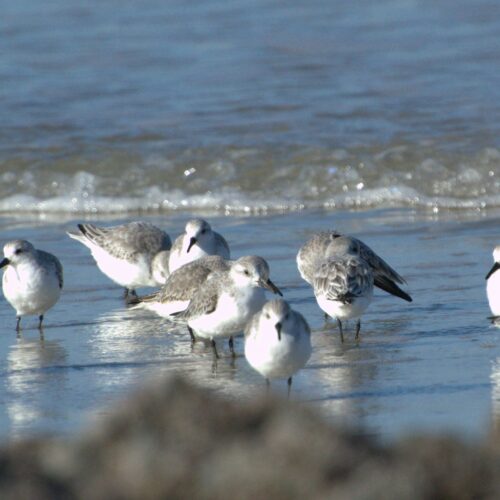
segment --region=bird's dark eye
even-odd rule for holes
[[[250,276],[250,272],[249,271],[245,269],[244,272],[244,273],[246,276]]]
[[[267,312],[265,315],[266,319],[270,319],[270,316]]]
[[[19,249],[16,249],[14,253],[17,255],[21,254],[23,251],[21,248],[17,248]]]

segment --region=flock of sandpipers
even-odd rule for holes
[[[136,222],[110,227],[99,227],[92,224],[78,224],[78,230],[67,234],[89,248],[100,270],[115,282],[125,288],[125,298],[130,307],[148,309],[167,319],[185,324],[193,342],[202,339],[211,343],[214,359],[218,358],[216,339],[228,338],[231,352],[234,356],[233,336],[243,331],[245,335],[245,355],[250,365],[265,377],[268,388],[270,379],[287,378],[289,395],[293,375],[306,364],[311,354],[310,329],[306,320],[281,297],[266,302],[265,289],[282,296],[281,290],[270,280],[270,269],[265,259],[258,256],[245,256],[231,261],[229,246],[223,236],[213,230],[208,222],[202,219],[193,219],[186,223],[185,231],[173,243],[166,232],[147,222]],[[356,319],[355,339],[359,338],[361,323],[360,318],[371,302],[374,286],[409,302],[413,301],[409,294],[400,288],[406,281],[368,246],[358,239],[331,231],[324,231],[313,235],[297,252],[297,265],[302,278],[311,285],[318,304],[326,315],[336,319],[343,342],[343,320]],[[57,257],[35,247],[27,240],[14,240],[5,244],[0,268],[5,268],[3,279],[3,295],[16,311],[18,330],[23,315],[38,315],[41,330],[45,312],[57,303],[63,287],[63,268]],[[500,245],[493,250],[494,265],[487,275],[487,294],[493,318],[500,316]],[[135,289],[148,286],[161,288],[150,295],[138,296]]]

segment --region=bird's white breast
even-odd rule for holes
[[[487,283],[487,295],[491,311],[494,316],[500,316],[500,270],[497,270],[488,278]]]

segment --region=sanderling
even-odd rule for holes
[[[331,257],[321,263],[316,270],[312,280],[312,284],[317,302],[321,309],[328,315],[337,319],[342,341],[343,335],[342,320],[354,318],[358,319],[356,329],[356,338],[358,340],[361,322],[360,318],[372,300],[374,281],[374,274],[370,265],[358,255],[357,246],[351,238],[338,237],[331,244]]]
[[[230,337],[242,331],[252,315],[259,311],[266,300],[264,288],[281,295],[280,291],[269,278],[269,266],[263,258],[256,256],[244,256],[233,262],[228,270],[224,271],[211,273],[208,279],[199,288],[193,296],[188,306],[183,312],[176,314],[177,318],[186,322],[195,337],[210,340],[215,358],[218,358],[215,339],[221,337]]]
[[[259,312],[255,314],[245,328],[245,356],[249,364],[266,379],[268,389],[270,384],[270,379],[283,378],[287,379],[289,398],[292,381],[292,376],[299,370],[305,366],[311,354],[311,349],[310,329],[304,317],[299,313],[291,309],[288,303],[282,299],[274,299],[267,302]]]
[[[151,272],[153,280],[156,284],[155,286],[161,286],[165,284],[169,276],[169,262],[170,250],[160,250],[153,258],[151,262]]]
[[[302,278],[310,284],[312,284],[316,271],[322,263],[330,257],[334,257],[337,251],[337,249],[334,243],[336,239],[341,238],[348,240],[351,250],[365,261],[372,268],[374,280],[374,285],[383,290],[389,293],[405,300],[411,303],[412,298],[397,285],[400,284],[406,284],[405,280],[367,245],[358,239],[353,237],[342,235],[334,231],[325,231],[316,234],[302,246],[297,255],[297,265]]]
[[[150,223],[142,222],[132,222],[126,224],[110,227],[100,227],[90,224],[78,224],[79,232],[66,232],[70,237],[80,242],[89,248],[100,270],[113,281],[125,288],[125,298],[130,294],[135,295],[135,288],[162,285],[168,275],[168,252],[171,246],[171,241],[168,234]]]
[[[489,305],[494,319],[500,316],[500,245],[497,245],[493,252],[494,264],[486,276],[487,283],[486,288]]]
[[[183,265],[193,261],[201,257],[209,255],[218,255],[226,259],[230,259],[230,252],[229,247],[225,239],[218,233],[213,231],[209,223],[202,219],[193,219],[188,221],[185,227],[185,232],[174,240],[170,254],[169,265],[169,269],[171,273]]]
[[[17,318],[16,331],[20,330],[21,317],[25,315],[39,315],[39,329],[42,330],[42,322],[46,311],[56,304],[60,296],[63,285],[63,269],[59,260],[52,254],[44,251],[35,249],[31,243],[25,240],[14,240],[4,244],[4,258],[0,263],[0,268],[7,266],[3,276],[3,292],[6,299],[16,311]]]
[[[165,283],[160,290],[149,295],[138,297],[133,301],[133,308],[140,308],[149,310],[154,312],[160,316],[169,319],[176,319],[173,315],[186,309],[191,299],[200,286],[204,283],[212,272],[222,271],[226,271],[230,268],[231,263],[219,256],[206,256],[180,267],[170,274]]]

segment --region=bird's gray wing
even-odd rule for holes
[[[169,302],[177,300],[190,300],[198,289],[207,279],[212,272],[224,271],[228,269],[230,264],[226,260],[219,256],[206,256],[184,265],[174,271],[167,279],[159,294],[159,298],[160,302]]]
[[[59,259],[55,258],[54,261],[56,269],[56,273],[58,278],[59,286],[60,289],[62,289],[64,284],[63,272],[63,268],[61,262],[60,263]]]
[[[214,232],[216,243],[216,247],[220,250],[222,250],[222,255],[225,259],[229,259],[230,257],[230,251],[229,246],[225,238],[220,234],[216,232]]]
[[[320,266],[316,275],[314,283],[314,289],[317,294],[325,295],[328,300],[344,300],[360,296],[366,293],[373,284],[373,274],[369,266],[360,258],[348,256],[340,259],[329,259]]]
[[[199,287],[194,294],[191,299],[188,306],[185,310],[175,314],[176,318],[183,320],[187,320],[211,313],[216,309],[219,296],[219,282],[220,284],[218,273],[212,273],[203,286]]]
[[[171,248],[171,254],[174,253],[180,253],[182,249],[183,239],[185,235],[185,233],[184,233],[180,235],[174,240],[174,241]]]
[[[139,303],[153,302],[157,302],[160,300],[160,296],[161,296],[162,291],[161,289],[156,291],[149,294],[139,296],[130,298],[127,302],[127,305],[135,305]]]
[[[328,258],[328,247],[334,238],[335,238],[341,235],[335,231],[323,231],[314,234],[299,250],[296,258],[299,271],[301,275],[307,282],[311,283],[318,267]]]
[[[299,328],[305,330],[310,336],[311,332],[310,327],[306,320],[302,314],[296,311],[293,311],[297,322],[299,326]]]
[[[99,227],[92,224],[78,224],[78,227],[83,235],[89,240],[100,247],[111,255],[121,259],[136,260],[138,254],[145,253],[152,256],[162,250],[169,250],[171,246],[170,237],[163,231],[151,224],[144,222],[132,222],[132,223],[109,227]]]
[[[367,262],[373,270],[375,276],[384,276],[398,283],[402,284],[406,283],[403,277],[398,273],[369,247],[367,244],[356,238],[351,238],[358,245],[359,251],[359,256]]]
[[[58,258],[54,255],[50,253],[46,252],[42,250],[37,250],[40,259],[44,262],[50,262],[54,265],[60,289],[62,289],[64,284],[63,273],[63,268],[61,263]]]
[[[383,290],[393,295],[401,298],[409,302],[412,302],[412,297],[398,286],[395,282],[386,276],[378,274],[374,276],[374,285]]]
[[[202,266],[195,266],[187,269],[183,269],[187,266],[183,266],[171,274],[162,288],[159,298],[161,302],[169,302],[179,300],[190,300],[191,298],[202,283],[204,283],[208,275],[212,272],[208,267]]]

